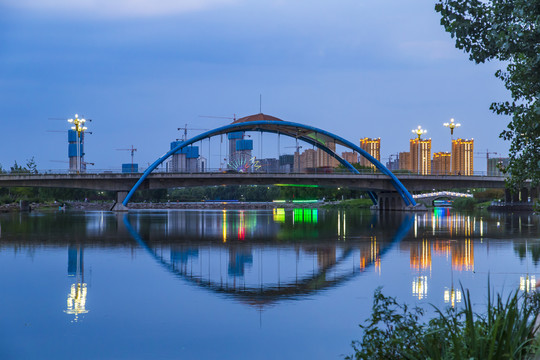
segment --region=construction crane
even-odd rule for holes
[[[205,131],[203,130],[208,130],[210,129],[193,128],[187,128],[188,124],[184,124],[186,125],[183,127],[178,128],[178,130],[183,130],[184,132],[184,134],[181,140],[184,141],[188,140],[187,139],[187,131],[190,130],[198,130]]]
[[[115,150],[122,151],[130,151],[131,153],[131,168],[133,172],[134,166],[134,152],[138,150],[132,145],[131,148],[125,149],[117,149]]]
[[[301,147],[303,146],[296,144],[298,145],[292,146],[287,146],[284,148],[295,148],[297,153],[299,153],[299,149],[303,148]]]
[[[233,117],[217,116],[213,116],[199,115],[199,117],[205,118],[222,119],[232,120],[233,122],[236,121],[236,114],[233,114]]]
[[[480,155],[486,155],[486,160],[489,161],[489,156],[492,155],[500,155],[496,152],[490,152],[487,148],[485,152],[475,152],[475,154]]]

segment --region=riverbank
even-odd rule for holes
[[[157,203],[145,202],[147,203],[129,203],[129,209],[215,209],[240,210],[286,208],[317,208],[338,206],[339,202],[315,202],[303,203],[281,202],[179,202]],[[111,202],[83,202],[72,201],[60,203],[32,203],[28,205],[32,211],[78,210],[91,211],[109,211],[115,203]],[[21,211],[18,203],[0,205],[0,213],[13,212]]]

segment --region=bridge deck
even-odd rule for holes
[[[395,191],[387,175],[379,174],[309,174],[301,173],[297,174],[229,173],[158,173],[150,174],[140,189],[155,189],[194,186],[239,185],[267,185],[286,184],[346,187],[377,191]],[[99,174],[22,174],[0,175],[0,187],[47,187],[76,188],[117,191],[129,191],[142,174],[101,173]],[[439,189],[499,188],[504,188],[505,182],[505,177],[483,176],[424,175],[404,174],[395,174],[398,178],[409,191],[421,191]]]

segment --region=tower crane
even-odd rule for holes
[[[190,130],[200,130],[205,131],[203,130],[208,130],[210,129],[193,128],[188,128],[188,124],[184,124],[186,125],[183,127],[179,127],[178,130],[183,130],[184,132],[183,136],[181,140],[184,141],[188,140],[187,139],[187,131]]]
[[[132,173],[134,170],[134,152],[138,150],[132,145],[131,144],[131,148],[123,149],[117,149],[115,150],[122,151],[130,151],[131,153],[131,167]]]
[[[486,157],[486,160],[489,160],[489,156],[492,155],[500,155],[496,152],[490,152],[487,148],[485,152],[475,152],[475,154],[480,155],[484,155],[485,153]]]

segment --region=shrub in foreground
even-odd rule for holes
[[[489,290],[487,307],[483,313],[473,311],[469,290],[464,290],[464,305],[462,309],[447,308],[444,312],[435,307],[435,316],[427,322],[423,322],[424,310],[417,307],[412,308],[397,302],[395,298],[384,296],[379,288],[375,293],[371,317],[361,326],[363,333],[362,340],[352,342],[354,354],[345,359],[519,359],[532,359],[539,348],[539,342],[535,335],[536,330],[535,321],[539,313],[540,294],[520,294],[517,290],[504,299],[499,293],[494,299]]]

